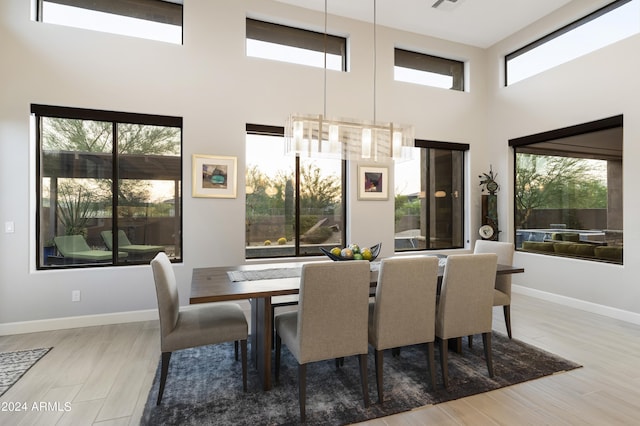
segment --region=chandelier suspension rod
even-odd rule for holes
[[[323,47],[324,51],[324,67],[323,71],[324,81],[324,102],[323,115],[326,119],[327,113],[327,31],[328,9],[328,5],[327,7],[328,0],[325,0],[324,3],[324,41],[323,39],[324,45]]]
[[[373,72],[373,122],[376,123],[376,105],[377,101],[376,96],[377,70],[377,29],[376,31],[377,23],[377,2],[378,1],[374,0],[373,5],[373,53],[373,59],[374,63]]]

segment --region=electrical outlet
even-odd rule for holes
[[[71,298],[72,302],[80,302],[81,296],[80,290],[73,290],[72,293]]]
[[[14,233],[15,231],[15,226],[13,221],[8,221],[6,222],[5,223],[5,233]]]

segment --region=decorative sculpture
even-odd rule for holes
[[[496,181],[497,173],[493,174],[492,166],[490,166],[490,172],[479,175],[482,195],[482,225],[479,229],[480,236],[484,239],[497,241],[499,232],[498,225],[497,202],[497,193],[499,190],[499,185]]]

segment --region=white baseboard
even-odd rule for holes
[[[521,294],[537,298],[578,309],[597,314],[620,320],[635,324],[640,326],[640,314],[620,309],[581,300],[551,293],[546,292],[518,285],[512,285],[512,291]]]
[[[19,322],[0,324],[0,336],[66,329],[123,323],[154,320],[158,319],[158,309],[135,311],[61,318]],[[513,292],[533,297],[616,319],[640,325],[640,314],[559,295],[513,284],[512,290]],[[189,309],[188,305],[182,308]]]
[[[158,320],[158,312],[156,308],[150,310],[134,311],[95,315],[59,318],[11,323],[0,324],[0,336],[66,329],[95,326],[153,320]]]

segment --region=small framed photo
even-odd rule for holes
[[[358,173],[358,199],[363,200],[388,200],[388,193],[389,173],[387,167],[381,167],[359,166]]]
[[[236,198],[237,186],[237,158],[228,156],[219,156],[194,154],[192,160],[193,177],[192,180],[192,197],[221,198]]]

